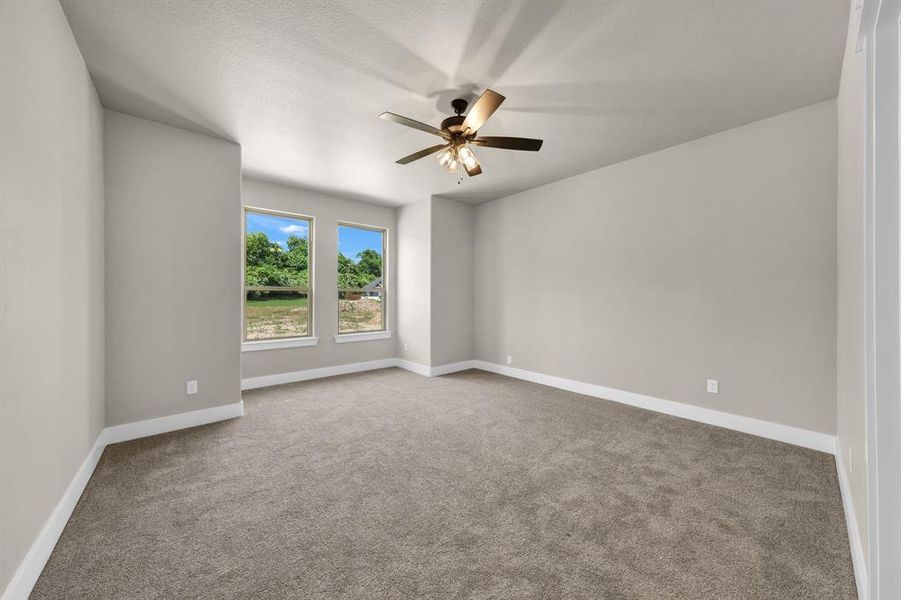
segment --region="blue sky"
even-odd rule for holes
[[[308,238],[308,221],[262,213],[246,212],[245,224],[247,233],[264,232],[270,240],[280,244],[283,248],[287,248],[286,242],[289,236],[293,235],[303,238]]]
[[[287,248],[286,241],[291,234],[304,238],[308,238],[308,221],[270,214],[247,211],[245,220],[246,232],[264,232],[270,240],[280,244],[283,248]],[[346,226],[338,226],[338,245],[339,251],[349,258],[356,260],[357,254],[366,249],[372,249],[382,253],[382,240],[383,232]]]
[[[356,262],[358,253],[365,249],[372,249],[381,254],[383,245],[382,240],[383,232],[344,226],[338,226],[338,245],[339,251]]]

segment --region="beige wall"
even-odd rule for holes
[[[478,359],[500,363],[509,354],[517,367],[826,433],[835,432],[836,148],[835,101],[828,101],[612,166],[579,175],[479,206],[476,221],[476,346]],[[706,393],[705,379],[719,379],[719,395]]]
[[[838,124],[837,292],[837,431],[839,447],[850,483],[851,493],[864,554],[868,552],[867,505],[865,344],[866,340],[865,284],[865,213],[866,209],[865,186],[865,95],[866,87],[864,54],[857,54],[854,47],[859,26],[859,11],[852,10],[837,105]]]
[[[314,334],[319,337],[318,346],[246,352],[242,353],[242,378],[255,377],[351,363],[396,357],[396,338],[337,344],[334,340],[338,323],[336,286],[337,276],[337,225],[340,220],[388,228],[387,283],[387,329],[395,329],[396,317],[396,213],[395,209],[252,179],[244,178],[243,203],[247,206],[292,212],[315,217],[314,244]],[[240,287],[240,278],[235,284]]]
[[[0,171],[3,180],[0,189],[0,594],[88,454],[104,424],[104,327],[102,109],[62,10],[56,2],[0,3]]]
[[[438,366],[473,359],[474,352],[474,206],[441,197],[432,197],[431,204],[431,286],[430,292],[431,338],[430,365]]]
[[[114,425],[240,402],[240,364],[241,152],[236,144],[106,110],[104,130],[106,201],[106,239],[107,425]],[[194,379],[199,381],[199,394],[186,396],[185,382]]]
[[[431,364],[431,308],[430,301],[431,267],[431,199],[426,199],[416,203],[407,205],[398,209],[398,320],[398,353],[402,359],[425,365]]]

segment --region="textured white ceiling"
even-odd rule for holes
[[[846,0],[733,0],[495,1],[334,0],[329,2],[176,0],[162,1],[61,0],[105,107],[231,139],[242,144],[245,173],[323,191],[396,205],[440,194],[475,202],[496,198],[836,96],[849,6]],[[448,101],[462,94],[479,92],[487,86],[508,98],[480,133],[543,138],[546,144],[538,154],[478,148],[485,174],[459,183],[430,157],[403,167],[393,160],[434,144],[438,138],[376,118],[385,109],[433,124],[452,113]]]

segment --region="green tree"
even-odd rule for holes
[[[282,261],[280,256],[283,252],[279,245],[270,241],[265,233],[259,232],[247,233],[246,240],[246,261],[248,266],[261,266],[267,264],[278,265]]]
[[[301,287],[305,285],[304,277],[299,272],[269,264],[255,266],[248,266],[246,276],[246,285],[251,286]]]
[[[308,283],[308,243],[306,239],[291,235],[287,241],[288,250],[283,249],[279,244],[271,241],[264,232],[252,232],[247,234],[245,248],[246,264],[245,281],[247,286],[298,287],[306,287]],[[253,297],[262,297],[270,294],[264,292],[250,292]]]
[[[286,256],[286,265],[293,269],[308,271],[308,240],[292,235],[286,241],[288,249]]]
[[[382,276],[382,258],[380,253],[372,249],[366,249],[357,254],[357,271],[365,280],[364,286]]]
[[[365,283],[365,279],[359,271],[358,266],[354,261],[344,255],[343,253],[339,252],[338,257],[338,288],[361,288]]]

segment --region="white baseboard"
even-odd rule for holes
[[[408,371],[427,377],[431,377],[431,367],[418,363],[401,359],[395,359],[395,364],[393,365]]]
[[[67,523],[101,456],[105,446],[102,440],[102,431],[91,449],[26,554],[2,595],[2,600],[24,600],[28,598]]]
[[[848,474],[844,462],[844,453],[840,440],[836,437],[835,460],[837,473],[848,534],[851,551],[851,555],[857,587],[858,600],[869,600],[868,579],[866,561],[864,557],[863,546],[858,526]]]
[[[398,359],[394,358],[384,359],[319,368],[242,379],[241,384],[242,390],[247,390],[315,379],[353,373],[398,366]]]
[[[231,404],[181,413],[177,414],[114,426],[106,427],[102,433],[104,444],[111,444],[212,423],[243,416],[244,412],[243,401]]]
[[[476,361],[470,360],[468,361],[464,361],[431,367],[429,369],[429,376],[439,376],[475,368]]]
[[[530,371],[483,361],[475,360],[473,366],[479,369],[599,398],[750,434],[832,454],[835,452],[835,436],[828,434],[811,431],[771,422],[662,399],[626,391]]]
[[[428,377],[432,377],[444,375],[474,368],[475,361],[464,361],[435,366],[429,366],[401,359],[397,359],[397,367]]]
[[[470,360],[435,366],[429,366],[401,359],[397,359],[397,367],[428,377],[434,377],[471,369],[476,368],[475,364],[477,361]]]
[[[397,367],[428,377],[435,377],[474,368],[474,361],[465,361],[435,366],[429,366],[401,359],[397,359]]]
[[[328,377],[393,367],[397,367],[427,377],[437,376],[474,368],[475,361],[464,361],[431,367],[423,364],[397,358],[384,359],[290,372],[242,379],[242,390],[246,390],[304,381]]]
[[[237,403],[104,428],[97,437],[96,441],[20,564],[3,593],[0,600],[26,600],[29,596],[96,467],[107,445],[243,416],[243,400]]]

